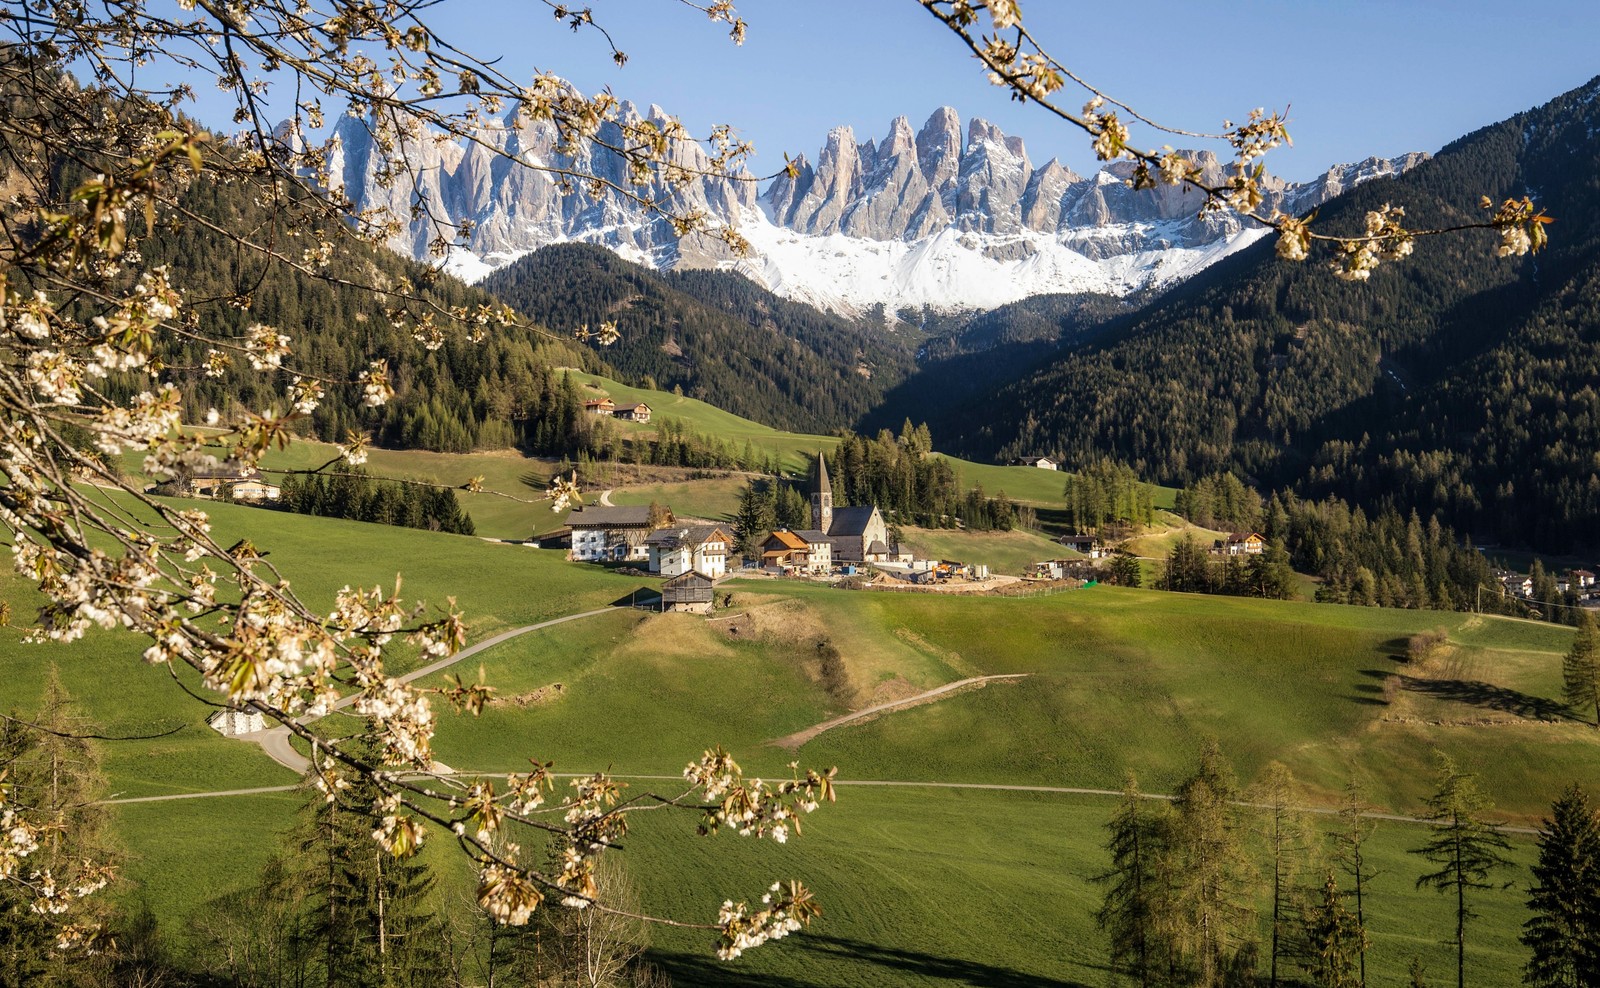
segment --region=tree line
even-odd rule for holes
[[[1332,826],[1319,826],[1305,809],[1307,797],[1286,767],[1274,761],[1252,787],[1241,788],[1215,741],[1204,743],[1196,767],[1167,801],[1144,796],[1131,774],[1106,833],[1110,867],[1094,878],[1104,889],[1095,919],[1109,940],[1108,962],[1115,973],[1144,988],[1290,986],[1353,988],[1367,983],[1366,957],[1372,931],[1366,906],[1376,875],[1366,845],[1376,826],[1354,785],[1348,787]],[[1600,983],[1600,816],[1575,783],[1558,796],[1540,832],[1521,941],[1531,951],[1523,981],[1538,988],[1569,988]],[[1471,970],[1469,947],[1474,905],[1482,892],[1503,887],[1512,866],[1508,837],[1484,818],[1494,808],[1471,775],[1441,753],[1435,788],[1427,803],[1427,837],[1409,850],[1420,860],[1413,884],[1451,897],[1456,984],[1464,987]],[[1411,984],[1429,984],[1421,961],[1411,958]]]
[[[453,490],[408,483],[376,480],[359,468],[351,468],[335,474],[290,474],[282,479],[279,499],[263,504],[290,512],[466,535],[475,535],[475,525]]]
[[[948,460],[932,454],[932,438],[926,423],[915,426],[906,419],[898,436],[884,428],[872,439],[847,431],[842,433],[839,444],[826,457],[836,505],[876,505],[893,524],[912,524],[927,528],[965,528],[978,531],[1007,530],[1032,523],[1032,510],[1018,505],[1001,491],[989,495],[980,485],[964,489]]]

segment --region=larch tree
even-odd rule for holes
[[[1300,878],[1311,866],[1312,828],[1299,806],[1302,801],[1296,781],[1285,765],[1274,760],[1254,788],[1250,799],[1262,809],[1261,834],[1270,855],[1272,874],[1269,956],[1269,985],[1278,986],[1280,959],[1294,953],[1299,936],[1298,928],[1306,896]]]
[[[1194,983],[1206,988],[1224,984],[1226,976],[1243,965],[1254,967],[1257,873],[1244,845],[1246,830],[1238,803],[1240,794],[1231,769],[1224,761],[1216,740],[1204,741],[1197,770],[1176,788],[1166,867],[1170,869],[1172,903],[1169,920],[1177,951],[1194,974]]]
[[[1368,884],[1375,875],[1366,857],[1364,848],[1376,825],[1366,817],[1367,807],[1356,782],[1352,781],[1345,788],[1343,801],[1340,807],[1338,828],[1330,835],[1334,845],[1333,858],[1352,881],[1348,893],[1355,903],[1355,926],[1359,936],[1357,942],[1358,984],[1366,985],[1366,950],[1369,942],[1365,922],[1365,901]]]
[[[1126,975],[1141,987],[1160,983],[1160,975],[1170,964],[1170,949],[1161,936],[1166,885],[1158,871],[1166,850],[1169,816],[1161,805],[1152,803],[1142,795],[1131,772],[1125,780],[1122,799],[1113,818],[1107,824],[1111,868],[1095,877],[1094,881],[1105,886],[1101,907],[1096,914],[1097,926],[1108,935],[1110,944],[1109,961],[1113,970]]]
[[[1492,802],[1480,790],[1473,775],[1461,771],[1447,755],[1439,753],[1439,785],[1428,801],[1431,840],[1412,851],[1439,868],[1416,879],[1416,888],[1432,887],[1442,894],[1453,894],[1455,927],[1452,942],[1456,946],[1458,988],[1466,985],[1466,948],[1468,923],[1478,915],[1471,910],[1469,896],[1478,892],[1507,888],[1506,884],[1493,881],[1492,876],[1512,864],[1506,856],[1511,844],[1500,830],[1483,820],[1482,815],[1493,808]]]

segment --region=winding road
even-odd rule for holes
[[[588,618],[613,611],[612,606],[560,617],[508,630],[461,650],[453,655],[424,666],[400,677],[400,682],[407,683],[426,677],[513,638],[535,631],[572,621]],[[303,775],[310,766],[309,760],[294,749],[291,743],[292,734],[287,726],[279,726],[266,730],[238,735],[239,739],[259,744],[269,757],[299,775]],[[353,704],[360,694],[352,694],[334,703],[333,710],[338,710]],[[232,794],[216,793],[187,794],[183,797],[147,797],[146,800],[169,798],[193,798],[198,796]],[[278,791],[270,788],[262,790],[245,790],[232,792]],[[303,718],[298,722],[305,723],[316,718]]]

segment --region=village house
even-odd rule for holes
[[[614,418],[643,423],[649,422],[651,418],[651,409],[646,403],[627,403],[615,405],[611,413]]]
[[[899,551],[889,548],[887,526],[882,514],[876,506],[834,508],[831,488],[824,456],[819,452],[810,495],[812,520],[812,529],[826,535],[831,547],[831,560],[838,563],[883,562],[899,556]]]
[[[763,568],[772,569],[786,573],[795,572],[824,575],[830,572],[832,567],[831,543],[825,533],[815,530],[792,531],[785,528],[771,533],[762,546],[761,558]]]
[[[1213,552],[1229,556],[1250,555],[1259,555],[1263,553],[1265,548],[1265,538],[1258,533],[1251,532],[1247,533],[1232,533],[1222,540],[1215,540]]]
[[[650,555],[645,544],[648,537],[658,526],[652,523],[650,506],[611,506],[595,505],[576,509],[568,516],[567,525],[571,532],[571,559],[581,561],[647,561]],[[666,524],[672,524],[669,511]]]
[[[1574,590],[1583,591],[1595,587],[1595,573],[1584,569],[1572,569],[1569,574],[1569,578]]]
[[[691,571],[667,580],[662,589],[662,611],[705,614],[711,611],[714,599],[715,580],[701,573]]]
[[[650,534],[645,540],[650,572],[674,578],[692,571],[715,579],[725,575],[730,536],[714,523],[661,529]]]
[[[1057,540],[1063,546],[1082,553],[1092,559],[1098,559],[1110,554],[1110,551],[1099,537],[1090,535],[1064,535]]]
[[[584,409],[586,413],[607,416],[614,414],[616,406],[613,400],[609,398],[589,399],[584,402]]]
[[[1020,465],[1055,471],[1059,469],[1058,462],[1045,455],[1018,458],[1011,461],[1012,465]]]
[[[279,499],[281,493],[280,488],[265,481],[257,469],[229,461],[212,468],[196,470],[178,484],[180,492],[186,496],[209,498],[230,497],[235,501],[254,502]]]
[[[1531,577],[1526,577],[1519,574],[1514,574],[1503,579],[1503,583],[1507,592],[1515,596],[1528,597],[1532,594],[1534,587]]]

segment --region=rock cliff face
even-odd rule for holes
[[[1262,236],[1230,216],[1199,216],[1200,194],[1173,186],[1135,193],[1126,183],[1133,166],[1119,161],[1086,178],[1052,160],[1034,168],[1022,141],[978,117],[963,125],[955,110],[943,106],[915,133],[907,117],[895,118],[881,142],[859,142],[848,126],[832,130],[813,162],[803,156],[761,194],[749,178],[700,178],[681,191],[659,184],[639,190],[672,210],[696,210],[738,225],[756,249],[750,258],[730,258],[715,241],[675,239],[668,223],[608,188],[596,198],[565,193],[558,173],[516,167],[495,150],[547,168],[589,174],[626,186],[621,159],[602,149],[574,157],[555,153],[556,133],[549,123],[516,124],[510,117],[476,135],[483,144],[433,143],[412,149],[410,172],[385,183],[384,167],[361,120],[345,119],[338,128],[343,145],[333,171],[356,203],[410,217],[413,187],[423,192],[430,210],[454,223],[473,224],[467,247],[451,249],[447,265],[470,281],[544,244],[575,240],[604,244],[630,259],[661,267],[730,266],[790,297],[838,310],[929,305],[942,309],[990,307],[1044,292],[1089,291],[1122,294],[1186,277]],[[1411,155],[1336,166],[1314,181],[1269,188],[1268,208],[1301,213],[1366,180],[1400,173],[1426,157]],[[415,257],[428,257],[435,230],[424,219],[410,222],[392,246]],[[693,145],[679,152],[679,165],[703,171],[709,158]],[[1225,164],[1205,151],[1192,156],[1210,179],[1220,178]],[[629,119],[663,120],[663,110],[622,104]],[[610,124],[604,138],[620,136]]]

